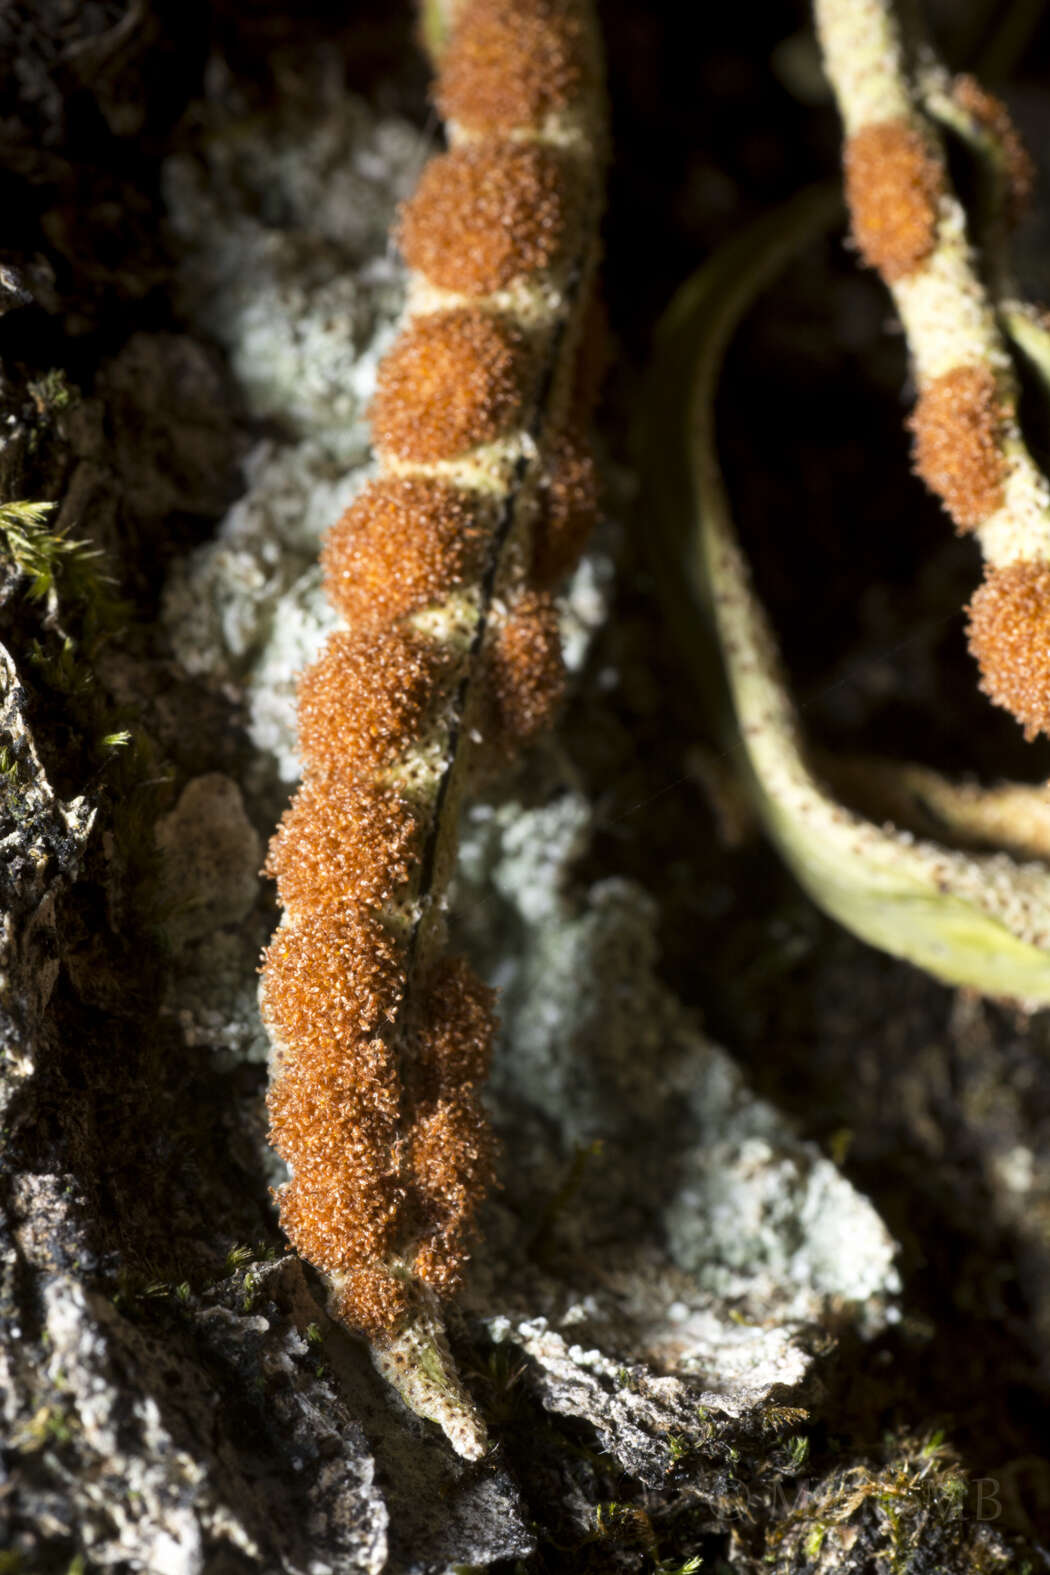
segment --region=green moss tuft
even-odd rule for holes
[[[67,616],[75,613],[89,638],[114,629],[127,614],[127,607],[114,595],[112,580],[99,567],[103,556],[97,547],[51,528],[48,522],[56,504],[50,502],[17,501],[0,505],[0,547],[16,573],[27,578],[26,593],[31,600],[52,600]]]

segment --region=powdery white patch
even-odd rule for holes
[[[502,986],[502,1032],[491,1084],[496,1124],[503,1142],[506,1194],[515,1218],[533,1208],[530,1186],[549,1197],[576,1157],[586,1155],[578,1192],[557,1216],[557,1240],[579,1272],[544,1276],[531,1265],[522,1284],[492,1263],[488,1246],[478,1248],[473,1304],[497,1334],[520,1343],[545,1371],[553,1408],[588,1417],[611,1438],[621,1435],[604,1385],[600,1396],[583,1374],[626,1362],[702,1383],[724,1413],[759,1402],[776,1386],[800,1384],[814,1360],[803,1330],[849,1304],[860,1331],[873,1334],[888,1322],[899,1285],[893,1240],[869,1202],[772,1106],[756,1097],[733,1060],[708,1038],[657,977],[656,904],[635,883],[609,879],[575,890],[571,873],[588,843],[594,812],[579,794],[565,790],[536,810],[512,803],[468,815],[452,926]],[[649,1390],[651,1431],[678,1425]],[[510,1220],[491,1229],[492,1240],[514,1235]]]

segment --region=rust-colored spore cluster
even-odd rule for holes
[[[566,227],[565,168],[555,153],[538,145],[509,143],[461,147],[428,163],[414,196],[403,209],[398,240],[407,262],[438,288],[473,296],[498,291],[531,272],[549,267],[560,253]]]
[[[393,789],[370,784],[306,779],[272,838],[264,873],[276,879],[281,906],[296,912],[330,913],[383,906],[408,879],[421,836],[418,821],[407,802]]]
[[[412,629],[397,626],[360,634],[339,630],[331,635],[317,660],[301,674],[298,690],[299,743],[304,760],[314,772],[352,780],[392,764],[415,740],[439,690],[445,655],[440,647]]]
[[[444,58],[435,99],[442,116],[471,131],[489,135],[540,125],[550,113],[566,109],[585,87],[585,49],[582,18],[572,0],[467,0]]]
[[[1034,163],[1004,103],[984,88],[971,74],[957,76],[953,84],[953,94],[960,106],[993,137],[1000,151],[1006,183],[1006,218],[1008,223],[1016,224],[1028,209],[1034,188],[1036,172]]]
[[[415,1037],[418,1048],[418,1065],[426,1098],[436,1098],[442,1093],[466,1084],[481,1085],[488,1074],[492,1043],[497,1023],[495,1011],[496,992],[481,982],[463,958],[443,958],[434,968],[422,992]]]
[[[527,377],[527,358],[523,338],[517,330],[488,313],[473,309],[459,309],[418,318],[401,336],[381,364],[371,413],[374,442],[378,450],[396,460],[424,463],[457,458],[478,445],[503,436],[521,417]]]
[[[462,958],[443,958],[432,969],[421,991],[412,1035],[416,1050],[414,1081],[418,1105],[408,1144],[413,1204],[417,1225],[417,1246],[413,1263],[414,1273],[440,1295],[449,1295],[459,1286],[476,1210],[494,1178],[494,1144],[477,1090],[487,1073],[497,1021],[494,1010],[495,993],[481,982]]]
[[[1005,467],[1000,438],[1002,415],[994,374],[985,366],[959,366],[930,381],[923,389],[910,422],[914,438],[914,470],[940,499],[960,530],[978,527],[1003,504]]]
[[[935,246],[938,202],[943,184],[940,164],[919,132],[905,122],[896,120],[866,125],[848,140],[844,153],[846,194],[851,216],[853,238],[864,261],[878,270],[887,282],[895,282],[911,273],[927,259]]]
[[[396,1149],[396,1121],[382,1119],[334,1078],[324,1084],[312,1084],[307,1091],[311,1097],[292,1106],[292,1090],[282,1085],[282,1098],[275,1101],[270,1139],[276,1147],[285,1140],[296,1171],[281,1193],[282,1223],[297,1249],[328,1273],[344,1271],[366,1261],[382,1260],[389,1247],[400,1201],[396,1173],[391,1170],[391,1155]],[[327,1153],[313,1154],[296,1141],[302,1132],[313,1131],[323,1124],[334,1145],[340,1141],[338,1159]]]
[[[302,915],[294,925],[280,926],[264,955],[265,1002],[268,1020],[276,1029],[280,1042],[296,1046],[295,1068],[316,1057],[326,1064],[363,1035],[368,1037],[393,1018],[403,990],[402,959],[396,942],[377,917],[366,911],[341,914]],[[296,1076],[290,1064],[280,1086],[287,1086]]]
[[[969,645],[982,671],[982,688],[994,703],[1010,711],[1024,727],[1029,742],[1041,731],[1050,733],[1050,565],[1034,561],[1021,561],[990,571],[969,605]]]
[[[555,605],[547,592],[528,590],[522,593],[494,629],[487,656],[486,684],[493,716],[493,745],[513,753],[549,726],[563,695],[564,669]]]
[[[463,490],[430,478],[389,477],[369,483],[327,535],[321,557],[326,596],[352,627],[360,629],[374,623],[385,625],[440,601],[477,574],[486,536],[478,504]]]
[[[410,1143],[412,1184],[424,1231],[414,1258],[414,1273],[440,1295],[450,1295],[459,1286],[476,1205],[494,1181],[494,1144],[485,1113],[472,1090],[468,1088],[422,1112],[413,1127]]]
[[[269,1091],[270,1140],[295,1171],[280,1193],[282,1227],[295,1247],[313,1264],[331,1274],[353,1271],[354,1322],[367,1329],[383,1328],[398,1298],[370,1268],[386,1254],[396,1225],[400,1198],[394,1171],[399,1112],[399,1085],[394,1055],[378,1030],[392,1018],[404,986],[399,948],[375,917],[360,915],[309,917],[278,931],[264,958],[264,1011],[277,1037],[280,1065]]]
[[[332,1311],[349,1327],[360,1329],[373,1340],[381,1340],[403,1323],[410,1309],[409,1291],[405,1276],[393,1273],[376,1263],[358,1265],[346,1272],[339,1295],[335,1298]]]
[[[608,358],[607,323],[603,301],[593,292],[586,307],[580,339],[576,351],[568,409],[563,427],[547,444],[538,498],[539,507],[533,531],[532,579],[544,588],[554,585],[573,568],[596,521],[599,503],[597,470],[588,434]]]
[[[545,473],[539,497],[540,507],[534,529],[533,577],[540,586],[555,585],[574,566],[595,524],[598,506],[597,471],[589,443],[579,430],[571,428],[551,444],[545,461]]]

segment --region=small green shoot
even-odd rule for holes
[[[40,377],[27,383],[27,390],[41,415],[64,409],[72,405],[78,398],[77,390],[70,386],[64,370],[56,367],[50,369]]]
[[[806,1535],[803,1545],[807,1558],[815,1561],[820,1555],[827,1532],[827,1526],[820,1524],[815,1524]]]
[[[35,600],[46,598],[56,588],[56,580],[64,571],[73,580],[94,575],[93,562],[101,556],[100,551],[86,542],[69,538],[66,534],[52,531],[47,524],[55,503],[20,501],[0,505],[0,531],[7,553],[19,571],[29,578],[28,595]]]

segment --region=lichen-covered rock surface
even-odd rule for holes
[[[0,1445],[0,1572],[140,1571],[179,1575],[608,1571],[865,1572],[1034,1570],[1049,1531],[1050,1476],[1041,1424],[1050,1315],[1050,1092],[1045,1025],[948,992],[846,937],[810,908],[748,827],[664,632],[633,513],[624,432],[651,321],[674,279],[751,208],[799,184],[833,157],[834,128],[813,105],[805,42],[764,9],[699,25],[674,8],[605,7],[619,119],[607,248],[613,363],[604,424],[609,519],[561,599],[573,691],[560,729],[468,813],[449,919],[454,941],[501,992],[501,1033],[487,1097],[500,1142],[500,1173],[449,1338],[494,1442],[484,1461],[467,1466],[378,1379],[364,1347],[329,1322],[318,1283],[281,1241],[269,1192],[281,1173],[265,1142],[266,1039],[256,1008],[256,959],[277,918],[261,852],[298,772],[291,708],[295,674],[331,625],[315,563],[319,538],[368,474],[366,406],[402,300],[402,273],[386,234],[432,140],[410,18],[296,9],[43,4],[0,20],[16,68],[0,134],[12,219],[0,262],[1,498],[55,501],[33,525],[0,515]],[[933,764],[989,770],[1002,735],[953,678],[939,632],[967,565],[927,520],[896,446],[898,367],[881,341],[881,307],[838,254],[825,254],[761,310],[727,376],[726,458],[753,553],[819,734],[925,746]],[[858,472],[857,429],[888,455],[854,513],[848,567],[828,494]],[[793,548],[824,564],[829,615],[800,614],[782,529],[793,485]],[[941,558],[915,558],[911,518]]]

